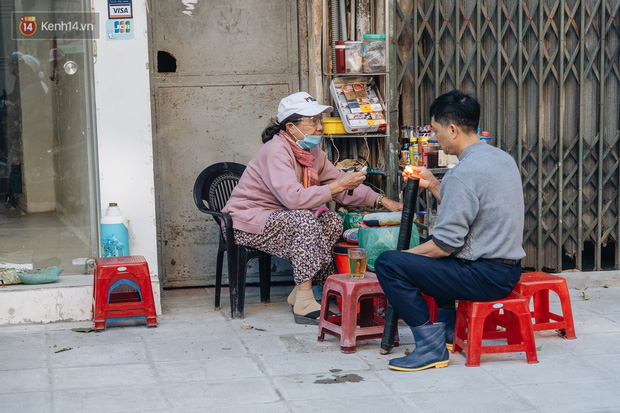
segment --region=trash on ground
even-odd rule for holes
[[[93,328],[89,327],[85,327],[83,328],[72,328],[71,331],[83,333],[89,333],[93,332],[97,333],[101,333],[101,331],[100,330],[96,330]]]
[[[250,330],[253,329],[259,331],[267,331],[266,329],[258,328],[255,327],[246,323],[247,322],[243,322],[241,325],[241,328],[244,329]]]

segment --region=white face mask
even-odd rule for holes
[[[321,141],[322,135],[312,135],[304,134],[304,139],[302,140],[297,140],[297,144],[300,148],[308,150],[319,145]],[[303,134],[304,133],[300,130],[294,125],[293,125],[299,132]]]

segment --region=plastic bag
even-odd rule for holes
[[[365,213],[354,213],[352,212],[346,213],[339,211],[338,214],[342,215],[343,221],[343,230],[347,231],[346,230],[359,227],[359,223],[364,219]]]
[[[367,267],[374,272],[374,264],[379,255],[383,252],[391,250],[396,250],[400,228],[399,226],[387,227],[368,227],[360,226],[358,233],[358,241],[360,248],[367,248]],[[415,226],[411,230],[410,248],[419,245],[419,232]]]
[[[51,266],[53,267],[48,267],[35,273],[17,273],[22,283],[27,284],[40,284],[56,282],[59,280],[59,276],[62,271],[62,269],[56,266]]]

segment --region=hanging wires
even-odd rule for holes
[[[364,163],[366,166],[370,166],[368,162],[369,157],[370,159],[371,153],[368,142],[367,135],[368,134],[364,134],[363,137],[364,141],[367,151],[367,156],[368,157],[364,158]]]
[[[331,162],[335,165],[337,164],[340,159],[340,153],[334,141],[334,139],[332,135],[330,133],[328,136],[331,142],[331,144],[336,151],[337,155],[336,154],[336,159],[333,161]]]

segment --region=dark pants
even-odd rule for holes
[[[388,251],[381,254],[375,263],[377,277],[388,300],[406,323],[411,327],[419,326],[428,322],[430,317],[427,304],[421,293],[433,297],[438,307],[454,307],[456,300],[481,301],[490,301],[506,297],[519,281],[521,274],[521,264],[511,265],[482,259],[475,261],[470,261],[452,257],[436,259],[400,251]]]

